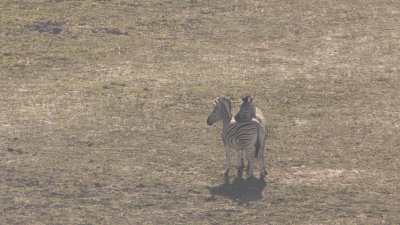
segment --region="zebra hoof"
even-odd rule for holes
[[[267,174],[268,174],[266,170],[263,170],[260,175],[260,179],[264,180]]]
[[[247,178],[248,181],[253,181],[258,179],[253,175],[249,175]]]
[[[229,170],[226,170],[224,173],[224,177],[225,183],[228,183],[229,181]]]
[[[237,176],[240,178],[242,178],[243,174],[243,168],[239,168],[237,172]]]
[[[224,182],[225,184],[229,184],[229,176],[224,176]]]

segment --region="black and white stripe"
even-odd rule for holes
[[[237,158],[239,167],[238,169],[238,173],[241,177],[244,161],[243,163],[243,157],[245,156],[248,162],[248,175],[253,177],[254,160],[258,158],[261,162],[261,177],[263,178],[266,174],[264,159],[265,135],[265,126],[261,111],[257,110],[258,114],[258,118],[254,118],[248,121],[241,122],[237,122],[232,118],[231,107],[231,102],[228,98],[221,96],[215,100],[214,107],[207,120],[207,124],[211,125],[220,120],[223,121],[222,139],[225,147],[226,158],[225,167],[225,176],[228,177],[229,173],[232,150],[236,150],[238,154]]]

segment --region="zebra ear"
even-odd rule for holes
[[[253,98],[254,97],[250,96],[247,98],[249,99],[249,103],[252,103],[253,102]]]
[[[242,101],[248,103],[252,103],[253,99],[250,95],[245,95],[247,96],[242,97]]]

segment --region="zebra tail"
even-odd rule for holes
[[[263,131],[262,133],[262,128],[259,126],[258,125],[257,132],[257,140],[255,146],[255,158],[258,158],[260,153],[263,149],[260,149],[264,147],[264,144],[262,142],[264,141],[264,137],[263,139],[262,135],[265,135]]]

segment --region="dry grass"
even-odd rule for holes
[[[0,4],[0,144],[0,224],[278,224],[394,224],[400,221],[399,134],[400,128],[399,25],[400,2],[385,0],[330,1],[326,0],[210,1],[192,0],[188,1],[70,0],[2,0]],[[223,147],[219,137],[220,127],[207,127],[205,121],[211,107],[212,99],[221,94],[231,96],[237,108],[239,97],[245,93],[252,93],[257,104],[265,113],[269,130],[267,157],[269,175],[266,183],[255,180],[233,180],[231,184],[223,184]]]

